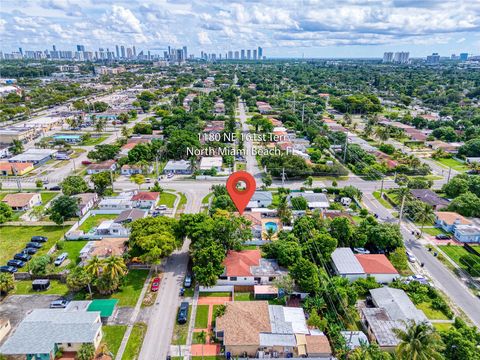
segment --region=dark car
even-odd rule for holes
[[[441,240],[447,240],[451,239],[451,236],[447,234],[438,234],[437,236],[436,234],[436,239]]]
[[[26,244],[26,247],[29,248],[33,248],[40,249],[42,246],[42,244],[37,242],[30,242]]]
[[[0,266],[0,272],[10,273],[14,273],[18,271],[19,270],[15,267],[11,266]]]
[[[57,185],[55,186],[53,186],[49,188],[49,190],[58,191],[62,190],[61,189],[61,187]]]
[[[47,242],[48,238],[43,236],[32,236],[31,239],[32,242],[42,243],[43,242]]]
[[[25,262],[18,260],[12,259],[7,262],[7,266],[11,266],[19,268],[23,267],[25,264]]]
[[[25,248],[22,252],[22,253],[30,255],[35,255],[38,250],[37,248],[29,247]]]
[[[177,316],[177,320],[178,324],[184,324],[187,322],[188,314],[189,303],[187,302],[182,302],[180,306],[179,311]]]
[[[28,254],[22,253],[18,253],[14,255],[14,259],[16,260],[20,260],[26,262],[30,260],[32,256]]]

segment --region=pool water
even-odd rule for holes
[[[270,229],[271,229],[275,232],[277,232],[278,228],[277,224],[274,222],[268,222],[264,224],[266,232],[267,231]]]

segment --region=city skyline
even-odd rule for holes
[[[35,50],[43,50],[55,44],[59,48],[74,47],[78,43],[90,49],[102,47],[115,51],[115,44],[135,44],[137,49],[162,54],[168,45],[178,48],[186,46],[197,56],[203,51],[209,53],[222,53],[262,46],[269,58],[288,57],[367,57],[382,58],[384,52],[406,51],[410,53],[410,57],[424,57],[435,52],[443,56],[465,52],[476,56],[480,47],[480,4],[461,1],[447,1],[440,3],[433,1],[375,1],[371,2],[347,1],[342,2],[328,1],[317,2],[313,1],[292,2],[280,1],[238,1],[234,3],[220,1],[213,6],[203,1],[129,1],[95,1],[63,0],[25,1],[21,9],[12,0],[7,0],[2,3],[0,14],[0,28],[2,39],[2,50],[6,52],[17,51],[19,47]]]

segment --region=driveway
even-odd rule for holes
[[[62,296],[54,295],[10,295],[0,303],[0,318],[4,318],[9,319],[13,329],[17,326],[31,310],[42,308],[48,308],[51,302],[60,298]]]

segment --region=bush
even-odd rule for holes
[[[32,258],[32,259],[28,264],[28,265],[30,272],[34,275],[46,275],[48,272],[48,265],[52,262],[52,258],[48,255],[42,255],[44,256],[39,256]]]

